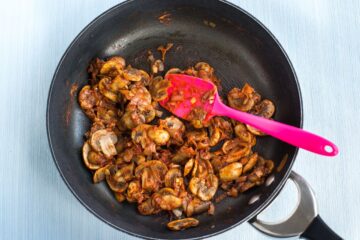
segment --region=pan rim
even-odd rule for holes
[[[147,236],[124,229],[114,224],[106,219],[84,202],[72,187],[66,178],[56,158],[53,146],[50,128],[50,105],[55,82],[59,71],[66,57],[76,42],[82,37],[85,32],[103,18],[113,11],[137,0],[127,0],[118,4],[117,4],[103,12],[95,18],[81,30],[79,34],[73,39],[62,56],[57,66],[53,75],[48,94],[46,113],[46,124],[48,143],[53,160],[63,180],[68,188],[80,203],[90,212],[108,225],[129,235],[145,239],[160,239]],[[288,179],[300,148],[295,147],[294,154],[290,160],[290,164],[282,179],[272,192],[267,196],[266,200],[243,219],[225,228],[215,232],[192,238],[179,238],[182,239],[202,239],[214,236],[225,232],[239,225],[252,219],[266,208],[276,197],[278,195]],[[280,50],[288,64],[294,78],[294,82],[298,93],[300,110],[299,128],[303,128],[303,104],[300,86],[297,75],[288,55],[278,40],[265,25],[251,14],[239,6],[225,0],[214,0],[222,4],[227,5],[246,15],[260,27],[269,35]]]

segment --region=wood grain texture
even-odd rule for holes
[[[75,239],[79,240],[104,239],[135,239],[112,228],[99,220],[84,208],[69,191],[62,180],[52,160],[47,141],[45,125],[45,113],[48,90],[54,70],[65,49],[81,29],[100,13],[119,2],[114,0],[75,0],[52,1],[40,0],[13,0],[2,3],[2,13],[0,17],[0,27],[2,34],[0,40],[0,99],[0,157],[2,165],[0,169],[0,239]],[[360,87],[360,2],[356,0],[285,0],[263,0],[241,1],[233,1],[255,16],[269,28],[282,44],[292,61],[300,81],[304,104],[305,128],[325,136],[337,143],[341,151],[339,156],[333,159],[317,156],[301,150],[294,169],[309,181],[316,193],[321,214],[331,227],[346,239],[360,239],[358,217],[360,213],[360,188],[357,184],[359,176],[360,106],[358,99]],[[271,207],[262,214],[263,219],[279,219],[292,209],[296,200],[296,195],[291,187],[286,187]],[[269,239],[248,225],[244,224],[212,239]]]

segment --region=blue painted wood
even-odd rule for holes
[[[115,0],[80,0],[74,1],[14,0],[2,2],[2,13],[0,17],[1,36],[0,41],[0,114],[0,157],[1,161],[0,174],[0,239],[134,239],[110,227],[95,217],[82,206],[69,191],[61,179],[51,158],[46,137],[45,120],[46,99],[52,75],[61,56],[71,41],[84,26],[99,14],[117,3]],[[242,1],[233,1],[254,15],[270,29],[282,44],[293,63],[299,78],[304,102],[305,128],[323,135],[335,141],[339,146],[341,154],[333,160],[301,151],[294,168],[310,182],[317,195],[321,215],[338,233],[347,239],[358,239],[360,235],[357,218],[360,214],[359,159],[360,130],[359,126],[360,54],[360,3],[356,0],[332,0]],[[291,187],[285,188],[273,205],[261,216],[265,219],[279,219],[295,205],[296,195]],[[248,225],[244,224],[213,239],[269,239]]]

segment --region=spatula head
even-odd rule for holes
[[[170,81],[170,86],[167,91],[168,95],[167,98],[161,101],[160,105],[175,115],[179,117],[187,120],[191,120],[191,114],[190,114],[193,109],[197,109],[205,111],[207,113],[206,120],[207,120],[212,116],[211,114],[217,95],[217,89],[215,85],[210,81],[195,77],[187,75],[181,74],[166,74],[166,79]]]

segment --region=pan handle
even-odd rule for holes
[[[315,195],[309,184],[305,180],[305,179],[292,170],[289,179],[293,181],[297,188],[299,197],[297,208],[295,210],[292,215],[282,222],[276,223],[271,223],[260,220],[255,217],[249,222],[258,230],[268,235],[275,237],[291,237],[298,236],[301,238],[316,240],[324,239],[331,240],[343,239],[328,227],[318,214]]]

